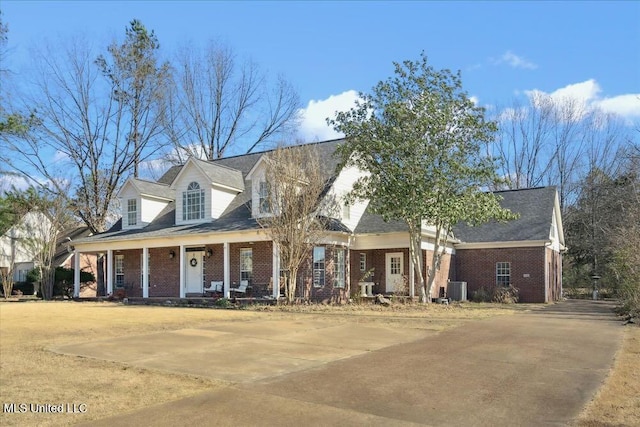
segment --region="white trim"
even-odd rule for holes
[[[481,249],[506,248],[529,247],[545,247],[552,243],[547,240],[533,240],[531,241],[517,241],[495,242],[460,243],[456,244],[455,248],[459,250],[462,249]]]
[[[185,290],[185,245],[183,244],[181,245],[180,246],[179,253],[180,263],[179,267],[180,275],[180,298],[185,298],[186,293]]]
[[[223,261],[224,275],[223,273],[224,279],[224,298],[230,298],[230,246],[228,242],[223,242]]]
[[[272,291],[272,295],[276,300],[280,294],[280,255],[279,246],[273,241],[272,248],[272,269],[273,267],[272,276],[272,284],[273,282]]]
[[[78,249],[77,248],[74,252],[74,297],[78,299],[80,292],[80,253]]]
[[[427,241],[422,241],[421,244],[421,250],[426,250],[435,251],[435,243]],[[446,245],[445,250],[445,254],[455,254],[455,248],[452,244],[451,242],[447,242]]]
[[[409,296],[413,298],[415,295],[415,265],[412,257],[410,251],[409,252]],[[420,250],[420,253],[419,255],[421,258],[422,254],[422,250]]]
[[[113,294],[113,282],[114,274],[113,267],[114,269],[113,258],[113,250],[108,248],[107,253],[106,267],[107,273],[107,281],[106,285],[107,291],[107,295]]]
[[[245,188],[239,188],[228,186],[210,181],[210,177],[202,168],[197,162],[201,160],[190,157],[189,158],[171,183],[170,188],[175,189],[175,185],[180,179],[184,172],[187,168],[189,164],[193,164],[197,169],[203,178],[209,183],[213,186],[218,186],[216,187],[232,190],[241,193]],[[232,171],[240,172],[238,170],[221,165],[212,165],[218,167]]]
[[[142,276],[143,294],[143,298],[149,298],[149,249],[145,246],[142,253]]]
[[[549,263],[547,250],[545,248],[544,255],[544,260],[545,278],[544,282],[545,282],[544,292],[545,292],[544,302],[546,303],[549,302],[548,294],[549,284],[550,286],[548,265]]]

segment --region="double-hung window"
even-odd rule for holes
[[[245,280],[250,281],[252,278],[253,269],[252,256],[252,251],[251,247],[246,249],[240,249],[240,280],[243,281]]]
[[[313,248],[313,283],[314,287],[323,287],[325,284],[325,247],[319,246]]]
[[[258,194],[259,198],[259,214],[266,214],[271,212],[271,208],[269,199],[268,194],[268,184],[264,181],[260,181]]]
[[[359,256],[359,260],[360,270],[361,272],[365,272],[366,270],[366,253],[360,253]]]
[[[509,286],[511,283],[511,271],[510,262],[496,262],[496,284],[499,286]]]
[[[127,223],[129,226],[133,226],[137,224],[137,200],[135,199],[128,199],[127,202]]]
[[[345,286],[346,269],[345,262],[345,249],[336,249],[335,256],[335,268],[334,287],[340,288],[344,288]]]
[[[205,193],[204,191],[197,182],[191,182],[185,192],[183,192],[183,221],[204,219],[205,203]]]
[[[116,254],[114,262],[115,268],[115,285],[119,288],[124,287],[124,254]]]

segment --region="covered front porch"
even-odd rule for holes
[[[119,294],[126,297],[141,298],[170,297],[175,298],[200,297],[214,294],[219,297],[230,298],[237,294],[242,294],[254,297],[268,297],[276,298],[280,296],[280,271],[279,252],[273,243],[257,233],[251,236],[225,236],[224,240],[210,236],[198,238],[193,237],[182,239],[181,244],[166,240],[126,241],[102,242],[99,248],[97,243],[75,245],[76,256],[85,253],[100,253],[104,256],[105,286],[107,295]],[[75,265],[74,296],[79,296],[79,267]],[[217,288],[212,287],[212,283],[219,284]],[[217,291],[209,293],[206,289]]]

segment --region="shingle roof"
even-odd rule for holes
[[[91,232],[87,226],[79,226],[77,227],[73,227],[64,231],[58,235],[56,242],[56,250],[52,262],[52,266],[60,266],[72,255],[68,250],[68,244],[73,245],[73,241],[81,239],[90,236]]]
[[[236,231],[257,229],[261,227],[251,215],[251,191],[244,191],[238,194],[218,219],[204,223],[179,225],[175,225],[175,202],[170,202],[150,224],[140,229],[123,230],[121,218],[109,230],[86,239],[92,242],[111,240],[120,240],[174,236],[190,234]],[[224,172],[234,171],[240,174],[243,184],[242,188],[251,188],[250,181],[245,185],[244,177],[264,154],[272,150],[219,159],[207,162],[198,160],[198,164],[207,164],[206,169],[214,174]],[[328,180],[335,175],[339,160],[334,154],[339,144],[345,140],[341,139],[311,144],[317,149],[321,167]],[[165,188],[178,176],[182,166],[174,166],[168,170],[158,182]],[[348,232],[348,228],[339,221],[333,219],[328,226],[328,230]],[[234,180],[232,187],[239,184]]]
[[[136,178],[131,178],[131,181],[142,195],[147,195],[171,199],[175,199],[175,192],[167,184],[148,181]]]
[[[400,220],[392,220],[385,222],[382,215],[376,214],[372,212],[371,204],[370,204],[361,218],[355,230],[355,233],[360,234],[380,233],[401,232],[407,232],[408,228],[405,222]]]
[[[549,236],[555,200],[556,187],[539,187],[527,189],[499,191],[493,193],[503,198],[500,202],[501,206],[519,214],[519,218],[505,223],[493,221],[474,227],[461,223],[454,227],[454,237],[466,243],[518,241],[547,240]],[[356,228],[355,233],[363,234],[374,233],[407,232],[408,228],[403,221],[393,220],[385,222],[381,216],[372,212],[370,204]]]
[[[244,181],[242,172],[219,163],[210,162],[197,159],[192,159],[201,169],[206,175],[210,182],[240,190],[244,190]]]
[[[500,205],[520,215],[518,219],[504,223],[494,221],[478,226],[472,227],[465,224],[458,224],[454,229],[454,236],[463,242],[468,243],[521,241],[548,240],[549,237],[556,197],[556,187],[538,187],[526,189],[499,191],[494,193],[502,197]]]

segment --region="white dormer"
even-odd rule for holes
[[[358,179],[367,175],[356,167],[351,166],[349,167],[344,167],[339,173],[326,197],[330,199],[334,206],[333,212],[329,212],[330,216],[336,217],[353,232],[368,206],[369,200],[348,203],[347,198],[348,194],[352,191],[353,186]]]
[[[176,224],[183,224],[204,222],[219,218],[236,196],[244,190],[244,181],[240,171],[210,162],[189,158],[170,186],[175,192],[176,200],[175,220]]]
[[[168,185],[143,180],[134,178],[129,178],[122,187],[118,194],[121,203],[122,217],[122,225],[123,229],[134,229],[144,227],[154,220],[158,215],[169,203],[173,201],[174,194]]]
[[[272,215],[271,207],[268,200],[268,186],[266,180],[266,162],[264,154],[256,163],[247,175],[247,180],[251,180],[252,217],[258,218]]]

